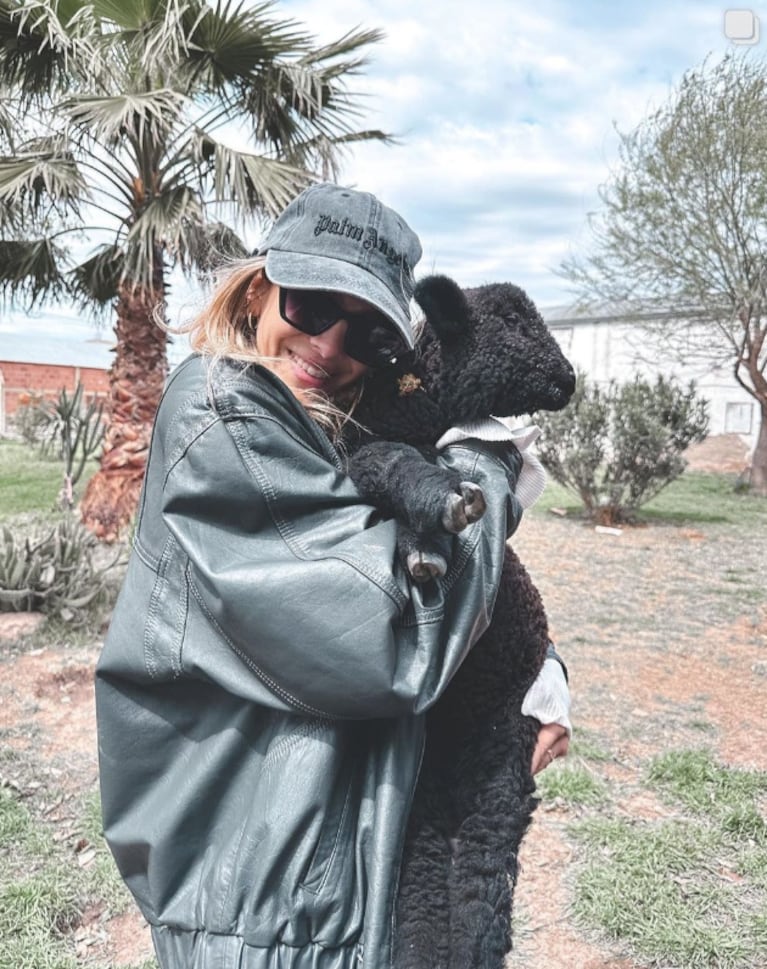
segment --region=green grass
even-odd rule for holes
[[[120,880],[102,837],[96,792],[87,796],[79,811],[75,834],[63,844],[54,840],[52,826],[34,813],[14,792],[0,786],[0,969],[74,969],[81,964],[76,957],[72,934],[79,924],[85,908],[94,903],[118,913],[132,904],[128,893]],[[86,867],[79,866],[73,844],[83,838],[96,849],[95,859]],[[155,964],[150,960],[141,969],[151,969]]]
[[[600,762],[609,761],[612,757],[612,753],[605,749],[599,736],[583,727],[579,727],[571,741],[569,751],[569,756]]]
[[[573,910],[576,923],[604,938],[622,944],[635,958],[656,965],[692,969],[763,969],[767,940],[767,827],[760,808],[767,786],[767,773],[735,769],[717,763],[707,750],[680,750],[654,757],[646,771],[647,782],[672,804],[689,812],[691,816],[658,821],[614,819],[593,815],[569,828],[583,860],[576,873]]]
[[[651,521],[742,524],[747,523],[767,525],[767,499],[747,492],[743,493],[735,490],[736,477],[732,475],[692,472],[688,471],[640,509],[641,518]]]
[[[734,769],[717,764],[710,752],[706,750],[669,751],[654,758],[647,769],[648,782],[654,786],[669,800],[676,801],[695,814],[706,816],[737,836],[750,837],[767,845],[767,823],[758,810],[757,801],[760,796],[767,795],[767,772]]]
[[[678,524],[750,524],[767,528],[767,498],[735,491],[736,477],[729,475],[688,471],[640,508],[638,518],[639,522]],[[543,495],[533,510],[538,513],[549,513],[553,507],[564,509],[569,516],[577,517],[583,514],[583,507],[576,495],[549,479]]]
[[[6,789],[0,788],[0,922],[0,938],[3,942],[0,958],[0,969],[74,969],[77,964],[74,953],[64,942],[67,931],[76,925],[79,918],[81,902],[71,867],[66,864],[48,831],[34,819],[28,808]]]
[[[0,521],[18,514],[32,512],[49,512],[55,507],[63,479],[63,464],[59,460],[41,457],[35,447],[22,442],[0,439]],[[96,462],[89,462],[76,490],[81,494],[87,480],[96,470]]]
[[[571,755],[567,760],[552,766],[538,776],[536,783],[538,791],[545,801],[558,800],[569,806],[602,804],[608,800],[607,786],[586,767]]]
[[[735,871],[735,855],[727,838],[703,824],[686,822],[652,823],[593,819],[572,827],[573,834],[593,859],[578,877],[574,907],[575,919],[588,927],[597,927],[609,938],[626,944],[641,959],[655,961],[659,966],[730,969],[760,966],[764,928],[764,892],[747,892]]]

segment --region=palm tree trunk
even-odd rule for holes
[[[123,286],[118,296],[115,357],[110,372],[110,395],[107,430],[99,469],[88,484],[79,509],[83,522],[101,541],[112,542],[119,538],[130,524],[136,509],[148,455],[152,424],[167,374],[166,333],[154,320],[153,311],[163,298],[162,284],[150,291]]]

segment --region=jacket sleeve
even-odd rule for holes
[[[514,470],[498,456],[467,445],[448,448],[440,459],[483,487],[489,504],[484,518],[449,541],[449,567],[444,579],[421,586],[412,583],[396,557],[396,524],[362,502],[350,478],[308,441],[285,427],[273,414],[264,413],[213,422],[203,430],[167,471],[162,498],[164,520],[185,556],[191,602],[209,625],[208,646],[198,646],[194,664],[215,678],[217,650],[229,648],[240,658],[244,676],[257,678],[261,697],[277,706],[323,717],[376,718],[423,712],[442,692],[469,649],[487,626],[495,602],[509,521],[520,513],[508,484]]]

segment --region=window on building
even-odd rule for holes
[[[753,411],[753,403],[739,403],[729,402],[726,405],[725,418],[725,433],[750,434],[752,429]]]

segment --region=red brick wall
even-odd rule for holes
[[[97,368],[28,363],[10,362],[0,360],[0,374],[2,374],[2,389],[4,396],[4,410],[6,419],[12,418],[22,399],[30,393],[52,399],[63,389],[70,391],[75,389],[78,379],[82,382],[86,398],[106,395],[109,389],[108,378],[108,371]]]

